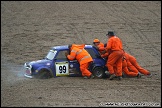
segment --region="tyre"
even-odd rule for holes
[[[105,76],[105,72],[103,68],[101,67],[95,67],[92,71],[93,75],[97,78],[99,78],[99,79],[104,77]]]
[[[39,79],[47,79],[52,77],[52,74],[49,70],[45,69],[41,69],[37,75],[35,77]]]

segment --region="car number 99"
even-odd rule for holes
[[[69,66],[68,62],[57,62],[55,63],[56,69],[56,76],[65,76],[69,75],[69,68],[68,64]]]

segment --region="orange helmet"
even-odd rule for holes
[[[94,39],[93,43],[97,43],[100,42],[99,39]]]

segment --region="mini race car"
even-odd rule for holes
[[[24,76],[30,78],[47,78],[65,76],[82,76],[79,66],[80,66],[77,60],[73,60],[73,61],[68,60],[66,56],[65,57],[65,52],[69,52],[69,48],[68,45],[65,45],[61,46],[56,46],[51,48],[48,53],[46,57],[41,60],[34,61],[28,62],[27,62],[24,64],[25,72]],[[85,48],[89,53],[93,59],[93,61],[89,67],[90,72],[92,72],[95,77],[98,78],[102,78],[107,75],[105,73],[105,72],[107,69],[106,65],[105,67],[106,60],[100,56],[100,54],[96,48],[94,46],[90,45],[85,45]]]

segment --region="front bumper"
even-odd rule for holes
[[[26,63],[24,64],[25,72],[24,76],[28,78],[33,78],[32,73],[32,66]]]
[[[28,78],[32,78],[34,77],[25,73],[24,76]]]

